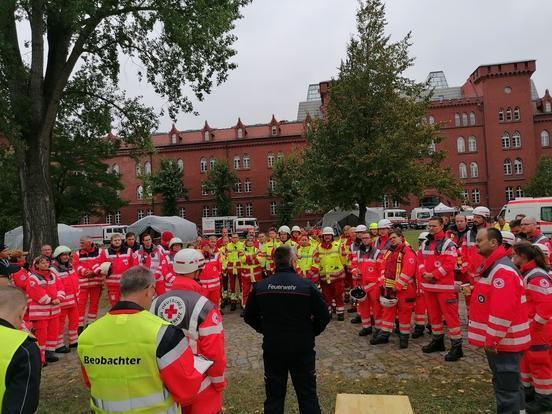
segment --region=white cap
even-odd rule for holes
[[[296,225],[292,227],[291,232],[296,232],[294,231],[301,232],[301,230],[299,226]]]
[[[334,232],[332,228],[330,227],[324,227],[322,231],[322,235],[330,235],[334,236]]]
[[[379,220],[377,224],[378,229],[390,229],[392,226],[392,224],[390,220],[386,219],[381,219],[383,220]]]
[[[184,246],[184,244],[181,239],[177,237],[174,237],[170,240],[169,245],[169,249],[175,244],[182,244],[180,245]]]
[[[549,256],[550,254],[550,250],[548,246],[543,244],[539,244],[537,243],[533,245],[537,247],[541,250],[545,256]]]
[[[361,225],[356,226],[355,232],[359,233],[362,232],[367,232],[368,230],[366,226],[361,224]]]
[[[108,275],[111,269],[111,263],[109,262],[103,262],[99,267],[100,271],[100,274],[104,275]]]
[[[502,239],[503,239],[503,243],[506,243],[512,246],[514,245],[516,241],[516,237],[515,236],[512,232],[508,231],[501,231]]]
[[[473,215],[477,215],[487,218],[491,217],[490,216],[490,211],[487,207],[481,206],[477,206],[472,212]]]
[[[55,249],[52,257],[55,259],[56,258],[62,254],[64,253],[71,254],[71,250],[69,247],[62,245],[59,246],[55,248],[57,249]]]
[[[418,240],[426,240],[429,234],[429,232],[425,231],[424,231],[420,233],[418,237]]]
[[[281,226],[278,230],[278,233],[284,233],[291,234],[291,231],[289,227],[285,225]]]
[[[173,268],[174,272],[180,274],[187,274],[192,273],[199,269],[199,258],[196,250],[187,248],[181,250],[175,254]]]

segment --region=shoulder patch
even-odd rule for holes
[[[415,263],[415,259],[414,258],[410,258],[408,262],[410,263],[408,264],[414,264]]]
[[[186,314],[186,307],[184,301],[180,297],[174,296],[170,296],[162,301],[159,305],[156,314],[160,317],[166,321],[176,326],[177,326],[183,321]]]
[[[543,279],[540,280],[539,285],[544,288],[548,288],[550,285],[549,281],[543,278]]]
[[[218,313],[216,312],[214,312],[212,316],[212,322],[217,325],[220,323],[220,319]]]
[[[501,278],[497,278],[493,280],[493,286],[498,289],[500,289],[504,287],[505,285],[505,283],[503,279]]]

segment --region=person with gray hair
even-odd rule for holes
[[[33,336],[18,329],[22,322],[27,306],[27,300],[25,294],[20,289],[9,286],[0,286],[0,336],[2,345],[0,349],[0,378],[5,379],[0,384],[0,413],[34,413],[38,406],[42,362],[39,349]]]
[[[537,220],[533,217],[524,217],[521,221],[521,232],[530,243],[537,245],[543,245],[548,251],[552,251],[552,244],[549,238],[544,235],[539,228]],[[551,258],[549,255],[549,259]]]
[[[191,348],[182,330],[158,317],[148,311],[155,295],[155,282],[152,272],[143,266],[135,266],[124,272],[120,280],[121,299],[107,314],[89,326],[79,338],[78,352],[83,368],[83,376],[91,394],[91,407],[93,412],[180,412],[179,405],[188,406],[197,394],[203,381],[205,368],[196,366]]]
[[[330,320],[330,315],[322,295],[310,280],[301,278],[294,270],[297,258],[294,249],[287,246],[279,246],[274,252],[275,274],[269,278],[257,282],[249,295],[244,314],[245,322],[263,335],[263,353],[266,395],[263,411],[267,414],[283,414],[288,374],[289,372],[297,395],[300,413],[321,413],[316,391],[315,356],[315,337],[323,332]]]

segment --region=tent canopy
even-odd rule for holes
[[[448,206],[441,202],[441,203],[434,207],[434,213],[436,214],[440,214],[453,213],[457,210],[455,208],[451,207]]]
[[[166,231],[170,231],[174,237],[178,237],[184,241],[182,242],[191,242],[195,241],[198,235],[197,232],[197,226],[192,222],[176,216],[157,216],[151,215],[143,218],[128,226],[127,228],[127,232],[133,232],[137,235],[140,236],[145,233],[152,234],[153,239],[159,238],[162,232]]]
[[[80,239],[82,232],[80,229],[63,224],[57,224],[58,234],[58,238],[60,245],[64,245],[73,250],[79,249]],[[20,226],[6,233],[4,237],[4,242],[10,249],[23,249],[23,230],[22,226]]]

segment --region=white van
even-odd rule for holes
[[[511,221],[519,214],[535,218],[540,226],[542,232],[547,235],[552,235],[552,197],[543,197],[539,198],[525,197],[509,201],[502,209],[499,215],[503,216],[507,222]]]
[[[412,209],[410,217],[409,226],[415,229],[425,229],[432,215],[432,211],[428,208],[420,207]]]
[[[392,223],[394,225],[398,225],[402,227],[402,228],[406,228],[408,227],[408,223],[406,210],[402,209],[385,209],[384,212],[384,219],[389,219]]]

